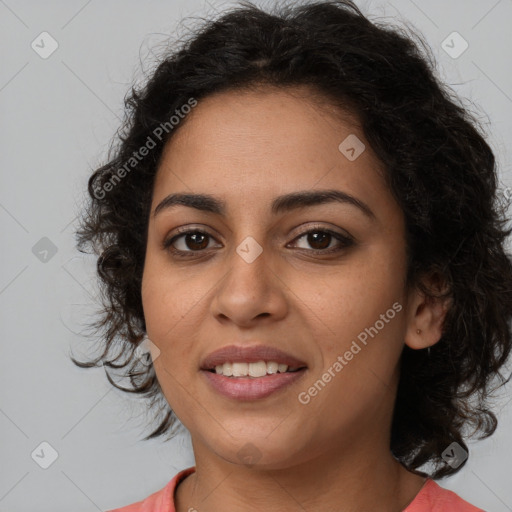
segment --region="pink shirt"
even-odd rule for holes
[[[439,486],[434,480],[428,478],[423,486],[413,500],[402,512],[486,512],[472,505],[461,498],[455,493]],[[178,472],[165,487],[149,496],[144,500],[119,508],[106,511],[107,512],[175,512],[174,499],[174,493],[178,483],[187,476],[195,471],[195,467],[191,467]]]

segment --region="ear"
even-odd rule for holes
[[[407,304],[406,323],[407,321],[405,336],[404,340],[406,345],[415,350],[426,348],[436,344],[440,339],[442,335],[443,326],[446,315],[452,303],[451,297],[439,298],[426,296],[417,286],[409,293]],[[427,289],[432,291],[433,294],[438,295],[444,294],[448,289],[446,282],[438,273],[434,273],[422,280]]]

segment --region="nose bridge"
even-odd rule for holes
[[[268,267],[268,252],[270,249],[266,247],[261,235],[257,239],[250,235],[246,235],[234,248],[228,262],[229,267],[228,271],[232,289],[240,285],[242,287],[249,286],[248,291],[256,293],[261,292],[262,288],[268,285],[268,281],[270,270]]]
[[[274,272],[269,265],[269,248],[263,245],[261,230],[256,234],[262,242],[244,232],[242,240],[235,245],[226,261],[226,274],[217,290],[214,305],[214,314],[228,317],[237,323],[246,323],[263,313],[275,315],[284,309],[284,299]]]

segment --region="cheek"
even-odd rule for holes
[[[325,354],[335,358],[344,347],[348,345],[361,334],[378,322],[379,338],[390,336],[393,340],[397,332],[401,332],[401,316],[397,310],[403,309],[404,291],[403,283],[406,270],[404,253],[399,248],[396,252],[389,246],[376,246],[353,257],[347,264],[339,267],[328,275],[312,274],[295,285],[296,293],[314,313],[316,328],[312,331],[322,335],[317,339]]]
[[[302,390],[301,400],[309,402],[313,416],[331,418],[324,427],[333,429],[333,435],[340,424],[347,421],[347,413],[370,419],[377,414],[381,407],[388,406],[390,398],[389,390],[394,378],[403,344],[404,317],[403,290],[402,283],[405,270],[404,263],[399,254],[394,258],[385,259],[383,253],[379,252],[380,259],[373,257],[340,269],[322,284],[322,290],[308,306],[315,311],[316,326],[310,326],[321,355],[321,360]],[[307,297],[306,288],[301,295]]]
[[[173,343],[178,333],[189,320],[190,312],[200,296],[188,282],[180,279],[179,273],[170,271],[168,265],[161,261],[162,258],[147,254],[142,281],[141,291],[144,314],[148,336],[159,348],[163,352],[167,353],[178,348],[184,351],[188,345],[184,343]]]
[[[200,330],[208,319],[208,302],[211,298],[208,292],[214,288],[220,277],[218,271],[205,269],[198,266],[196,270],[187,269],[187,272],[171,266],[164,254],[149,251],[147,255],[142,281],[142,301],[148,337],[159,347],[161,356],[155,362],[155,370],[161,372],[165,369],[177,376],[181,376],[181,380],[188,378],[197,371]]]
[[[403,345],[404,315],[399,289],[393,287],[394,279],[380,279],[378,274],[366,273],[363,280],[354,280],[352,287],[348,281],[345,282],[347,293],[339,300],[338,319],[332,328],[335,333],[328,344],[324,343],[322,367],[312,380],[323,379],[322,375],[331,380],[329,391],[318,402],[316,407],[330,409],[332,404],[342,400],[348,410],[364,415],[371,411],[375,411],[388,400],[387,393],[396,377],[397,366]],[[336,376],[325,375],[325,371]],[[343,417],[337,417],[341,422]],[[333,313],[330,318],[335,318]]]
[[[195,406],[200,402],[192,398],[195,394],[189,385],[190,376],[197,371],[194,354],[194,333],[197,329],[197,318],[194,318],[194,305],[205,292],[197,293],[193,284],[179,279],[179,274],[169,272],[169,268],[155,263],[151,256],[147,258],[142,283],[142,301],[148,337],[156,344],[160,351],[159,355],[153,362],[156,375],[166,399],[172,409],[181,421],[187,424],[193,422]]]
[[[157,339],[164,340],[166,335],[180,320],[184,318],[201,296],[201,290],[196,290],[198,282],[178,268],[173,268],[165,251],[151,247],[146,253],[141,290],[143,308],[149,337],[153,336]],[[153,246],[157,243],[150,238],[148,243]]]

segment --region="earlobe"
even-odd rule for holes
[[[408,313],[406,329],[404,340],[405,344],[411,348],[417,350],[429,347],[437,343],[441,338],[443,330],[444,320],[452,302],[451,297],[429,297],[416,287],[409,297],[407,309]],[[431,288],[436,295],[446,292],[446,286],[437,286],[438,280],[436,284]]]

